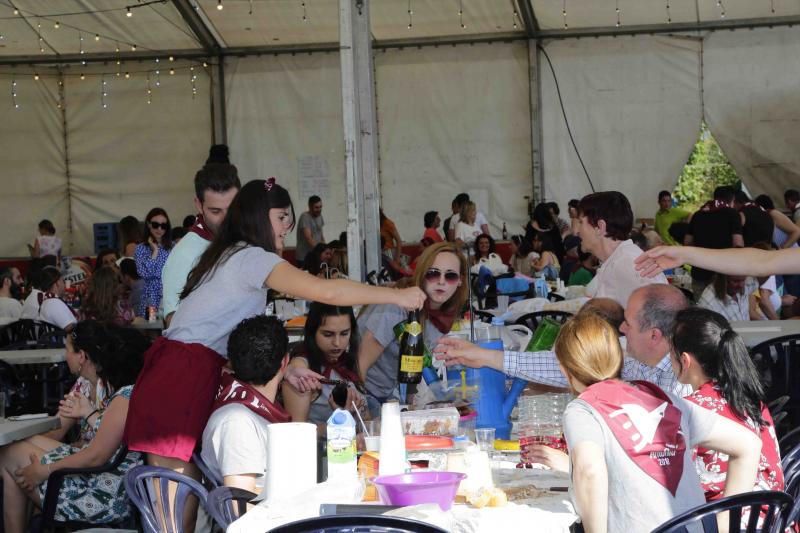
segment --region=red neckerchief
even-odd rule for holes
[[[436,328],[440,332],[447,335],[451,330],[456,317],[456,312],[444,312],[440,309],[435,310],[428,307],[426,302],[425,316]]]
[[[353,371],[349,369],[340,361],[336,361],[335,363],[327,362],[322,366],[322,374],[327,379],[331,379],[331,373],[335,370],[338,375],[343,379],[353,383],[361,383],[361,378]]]
[[[206,225],[202,214],[197,214],[194,225],[188,231],[195,233],[202,238],[208,241],[212,241],[215,235],[208,229]]]
[[[52,299],[61,300],[56,294],[40,291],[37,297],[39,309],[41,310],[41,307],[44,301]],[[62,300],[62,303],[68,308],[75,318],[78,318],[78,316],[74,310]]]
[[[740,210],[741,211],[748,207],[756,208],[765,213],[768,211],[760,205],[754,202],[750,201],[744,204],[743,204]]]
[[[614,380],[607,380],[588,387],[579,397],[593,407],[602,417],[624,451],[647,475],[666,488],[675,496],[682,476],[686,442],[681,430],[681,412],[661,389],[649,382],[637,381],[630,383]]]
[[[271,423],[282,423],[291,421],[291,415],[279,405],[269,400],[251,386],[235,379],[234,374],[223,373],[218,394],[213,406],[213,411],[228,404],[241,404]]]
[[[707,202],[702,206],[700,210],[704,212],[714,212],[720,210],[724,208],[729,208],[730,206],[728,203],[720,200],[712,200]]]

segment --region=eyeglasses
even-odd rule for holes
[[[425,274],[424,279],[429,282],[435,282],[441,280],[443,275],[445,281],[450,284],[456,284],[460,279],[460,273],[452,271],[443,272],[438,269],[433,268],[428,270]]]
[[[168,230],[169,228],[169,223],[160,223],[152,221],[151,220],[150,225],[152,229],[159,229]]]

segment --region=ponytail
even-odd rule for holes
[[[710,310],[699,308],[689,308],[678,312],[672,331],[672,346],[675,354],[690,353],[709,378],[715,380],[721,389],[722,395],[735,415],[742,420],[750,419],[761,428],[768,424],[762,415],[764,392],[758,372],[741,337],[733,331],[729,323],[722,315]]]

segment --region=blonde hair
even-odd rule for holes
[[[459,259],[459,273],[461,277],[461,284],[450,298],[442,304],[441,309],[445,313],[459,312],[466,301],[469,281],[467,277],[467,262],[465,257],[460,251],[459,246],[451,242],[444,241],[425,248],[421,255],[419,256],[412,280],[412,284],[424,290],[425,280],[425,275],[430,268],[439,254],[444,253],[452,253]]]
[[[623,363],[623,354],[617,333],[610,324],[594,313],[587,312],[578,314],[563,325],[555,342],[554,349],[559,362],[568,376],[582,384],[588,386],[605,380],[619,378]]]
[[[475,211],[477,216],[477,207],[475,203],[471,201],[466,201],[463,205],[460,212],[460,220],[467,224],[467,220],[468,216],[467,216],[471,211]],[[473,222],[474,224],[474,219]]]

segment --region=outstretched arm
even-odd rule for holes
[[[800,248],[793,248],[774,251],[769,251],[750,248],[736,248],[719,250],[694,247],[676,247],[661,246],[650,250],[640,255],[636,260],[636,268],[643,276],[652,277],[664,270],[688,264],[723,274],[736,275],[768,276],[778,274],[800,274]]]

